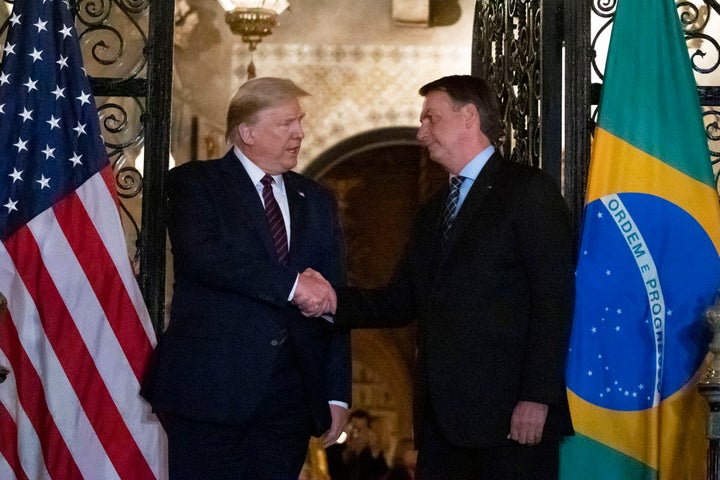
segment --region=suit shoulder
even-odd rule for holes
[[[530,176],[541,175],[546,174],[541,170],[534,166],[511,161],[504,159],[500,162],[501,170],[512,173],[516,175]]]
[[[194,160],[177,166],[169,170],[168,177],[170,180],[185,181],[192,179],[199,179],[211,174],[219,168],[220,164],[220,159],[212,159],[210,160]]]
[[[523,182],[526,184],[538,184],[547,186],[553,188],[559,188],[556,181],[546,172],[534,166],[503,160],[499,171],[506,176],[511,177],[516,182]]]
[[[194,160],[182,164],[175,167],[169,170],[168,175],[175,177],[180,177],[187,176],[199,173],[205,169],[207,169],[212,160],[205,161],[201,160]]]
[[[314,180],[304,175],[291,170],[285,173],[284,176],[288,181],[295,182],[296,185],[301,186],[308,188],[315,188],[324,189],[321,184]]]
[[[327,187],[308,177],[293,171],[288,171],[285,175],[286,181],[291,182],[295,185],[298,190],[306,194],[335,198],[335,194]]]

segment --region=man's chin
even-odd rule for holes
[[[298,154],[292,154],[288,153],[285,157],[285,158],[283,162],[284,167],[288,170],[290,170],[296,167],[297,166],[298,158]]]

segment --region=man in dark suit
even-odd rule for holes
[[[555,479],[558,475],[558,451],[560,438],[572,433],[565,390],[564,373],[574,292],[572,232],[567,207],[554,181],[537,169],[504,161],[492,146],[500,131],[500,118],[494,94],[484,80],[469,76],[447,76],[420,88],[424,100],[417,137],[432,159],[450,172],[451,187],[440,191],[419,211],[408,246],[391,282],[381,290],[339,289],[336,324],[353,328],[399,326],[417,320],[418,334],[415,398],[415,440],[419,451],[418,480]]]
[[[223,158],[201,162],[191,162],[171,170],[168,177],[169,210],[168,229],[173,253],[175,278],[170,323],[159,344],[156,368],[144,391],[163,420],[168,435],[170,479],[296,479],[304,462],[310,435],[321,436],[322,445],[333,444],[344,426],[351,388],[349,335],[332,330],[330,325],[304,316],[292,302],[316,305],[307,308],[314,314],[335,309],[334,287],[344,284],[344,247],[334,197],[317,183],[293,172],[304,133],[300,124],[304,115],[298,99],[307,94],[288,79],[257,78],[242,85],[229,104],[226,137],[235,145]],[[327,281],[299,272],[311,267],[322,274]]]

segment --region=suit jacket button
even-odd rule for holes
[[[278,340],[273,340],[270,342],[273,347],[274,345],[274,347],[279,345],[279,344]]]

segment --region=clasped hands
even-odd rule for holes
[[[299,274],[297,284],[292,302],[299,307],[303,315],[310,317],[317,317],[324,314],[335,314],[337,303],[337,299],[335,291],[328,281],[318,272],[310,268]]]

